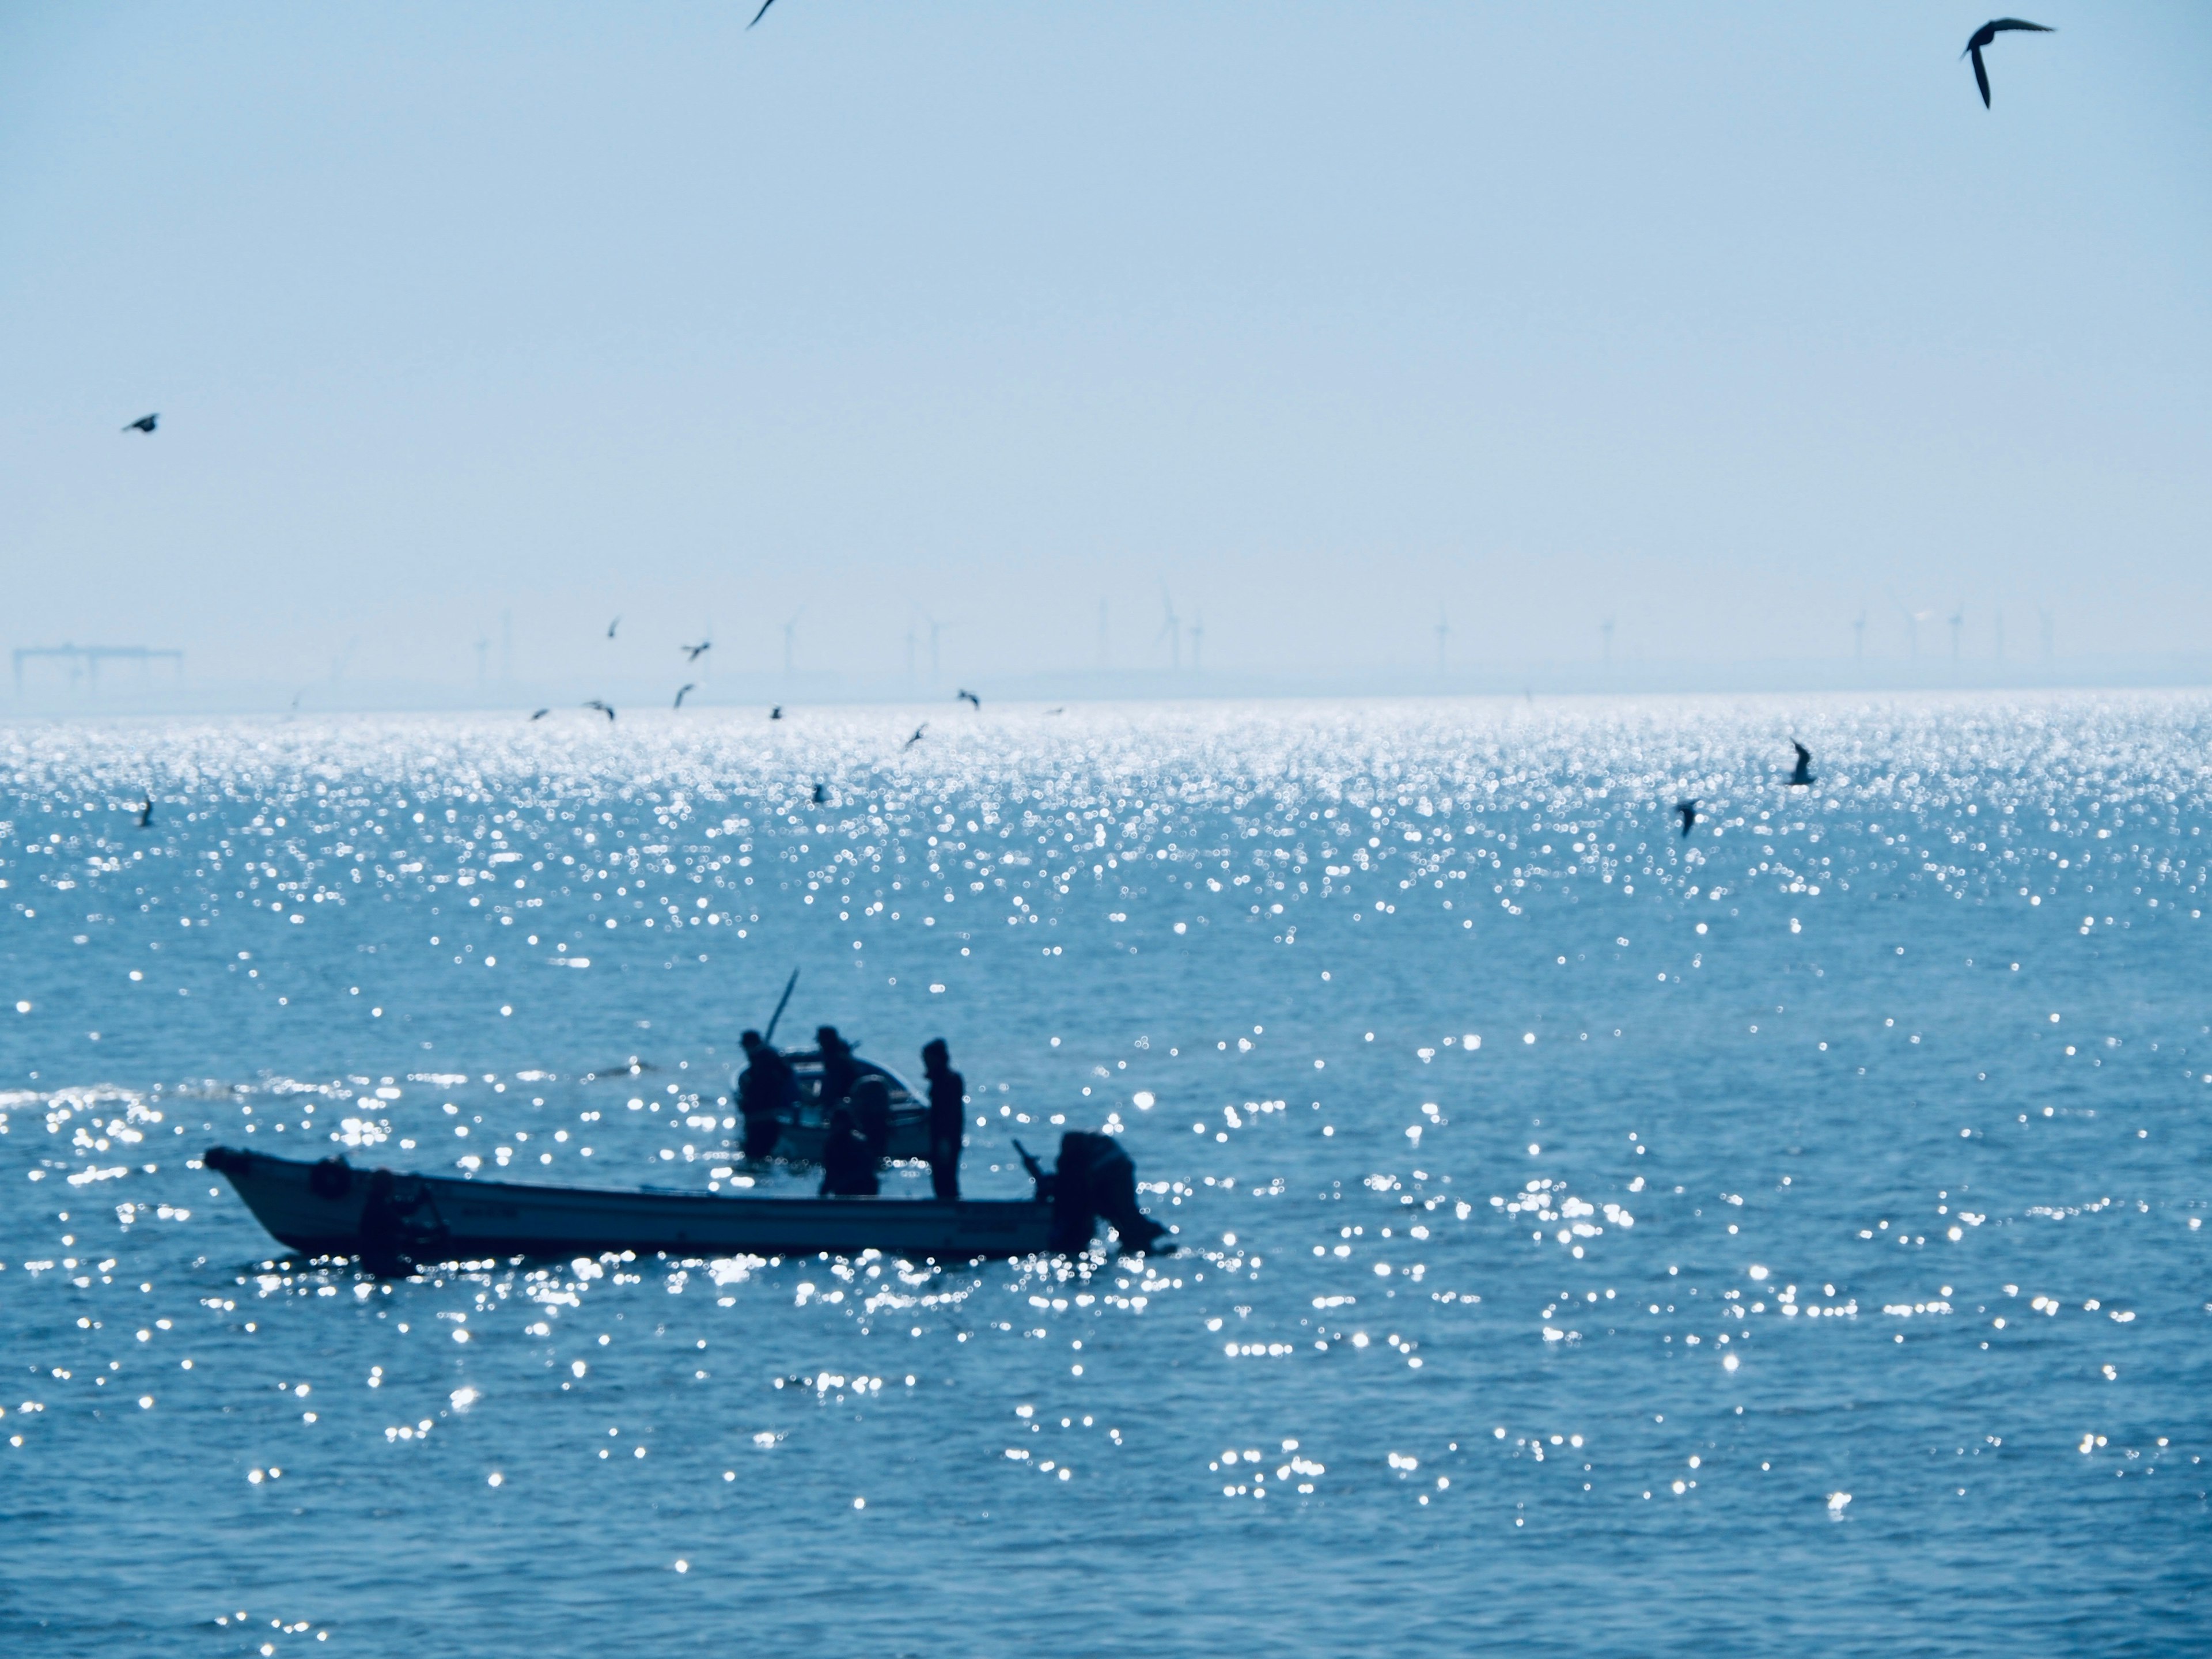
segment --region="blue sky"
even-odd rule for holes
[[[1966,610],[1966,653],[2033,655],[2041,610],[2070,653],[2201,650],[2212,622],[2212,10],[2188,4],[2029,9],[2060,33],[1999,40],[1986,112],[1958,52],[1984,13],[1921,3],[1851,8],[779,3],[754,31],[748,7],[15,5],[0,11],[0,544],[9,572],[8,643],[144,640],[281,678],[322,675],[354,640],[353,673],[464,680],[510,613],[517,673],[549,682],[573,672],[617,611],[638,669],[711,625],[723,668],[774,667],[793,611],[802,668],[887,669],[925,612],[940,619],[948,675],[1094,664],[1102,596],[1116,668],[1164,667],[1163,587],[1218,668],[1341,671],[1431,661],[1444,613],[1455,664],[1595,659],[1607,616],[1623,661],[1848,656],[1862,611],[1869,654],[1902,654],[1907,612]],[[116,428],[150,409],[164,418],[150,441]]]

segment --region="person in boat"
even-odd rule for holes
[[[819,1195],[848,1197],[877,1195],[879,1190],[875,1158],[858,1129],[850,1109],[841,1106],[832,1112],[822,1150],[823,1178]]]
[[[888,1152],[892,1127],[889,1085],[882,1076],[872,1073],[861,1075],[853,1088],[850,1099],[854,1124],[868,1148],[871,1158],[880,1163]]]
[[[789,1063],[754,1030],[743,1032],[740,1042],[749,1062],[738,1080],[738,1105],[743,1124],[742,1152],[747,1160],[762,1161],[771,1155],[781,1134],[784,1112],[795,1093],[795,1081]]]
[[[934,1196],[944,1200],[958,1199],[958,1164],[963,1137],[965,1105],[964,1079],[950,1066],[948,1045],[942,1037],[931,1040],[921,1051],[928,1082],[929,1158]]]
[[[834,1026],[825,1025],[817,1029],[817,1036],[821,1067],[820,1105],[827,1112],[848,1099],[860,1075],[853,1049]]]

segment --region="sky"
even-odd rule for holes
[[[605,670],[654,675],[709,633],[723,676],[780,672],[787,634],[801,675],[900,674],[935,623],[947,680],[1094,669],[1292,676],[1434,667],[1441,622],[1449,669],[1599,660],[1627,664],[1904,658],[1948,653],[1951,613],[1967,659],[2060,654],[2119,657],[2212,652],[2212,15],[2196,3],[2031,7],[2057,33],[1999,39],[1984,111],[1960,50],[1987,12],[1943,5],[1164,4],[781,0],[753,30],[749,5],[17,3],[0,9],[0,646],[93,642],[182,647],[195,677],[523,683],[581,688]]]

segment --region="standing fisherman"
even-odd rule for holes
[[[965,1104],[964,1078],[950,1067],[948,1046],[941,1037],[929,1041],[921,1052],[928,1080],[930,1161],[934,1196],[941,1200],[958,1199],[958,1164],[963,1135]]]
[[[795,1081],[789,1063],[756,1031],[749,1030],[742,1033],[741,1042],[749,1061],[738,1083],[738,1106],[744,1125],[742,1154],[749,1161],[763,1161],[771,1155],[781,1132],[783,1114],[795,1093]]]

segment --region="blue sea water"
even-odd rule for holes
[[[909,750],[910,711],[523,722],[495,717],[26,725],[0,731],[0,1650],[20,1656],[678,1652],[1334,1655],[1352,1652],[2185,1654],[2212,1648],[2212,1288],[2207,699],[2173,696],[1085,707],[939,718]],[[738,1029],[763,1020],[796,966],[788,1034],[833,1021],[897,1070],[941,1033],[969,1080],[969,1192],[1025,1193],[1009,1143],[1103,1125],[1121,1137],[1179,1255],[944,1267],[874,1259],[473,1264],[381,1284],[342,1263],[289,1261],[198,1156],[212,1144],[514,1179],[727,1190],[728,1077]],[[1793,735],[1814,750],[1816,786],[1785,787]]]

